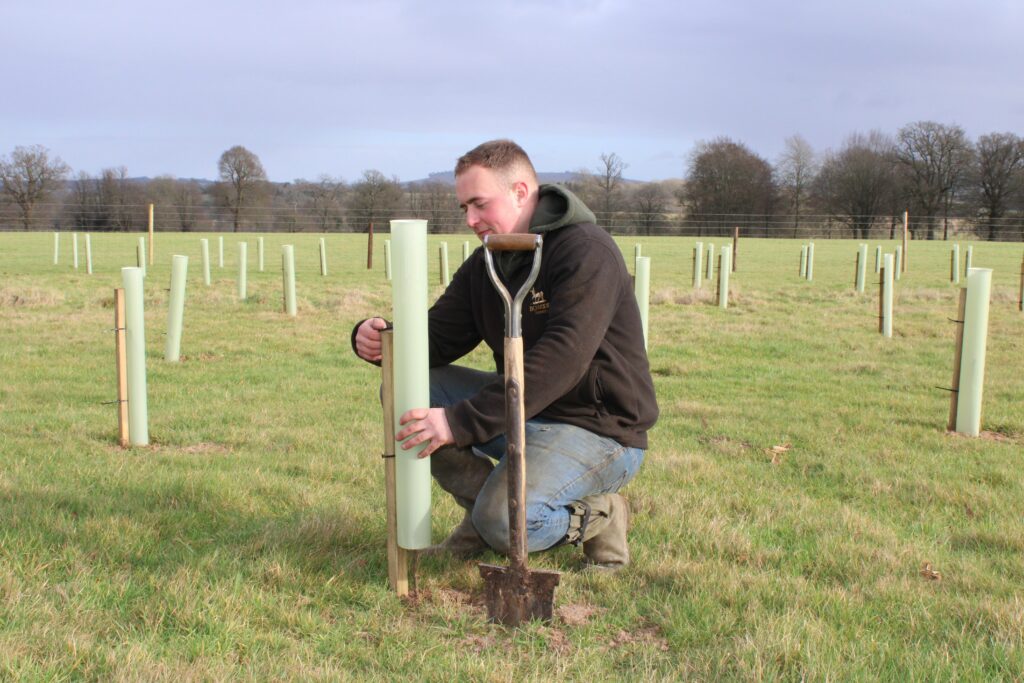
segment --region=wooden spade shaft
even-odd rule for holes
[[[485,582],[485,599],[490,620],[507,625],[516,626],[531,619],[550,620],[553,612],[554,590],[560,579],[559,573],[551,571],[530,571],[527,567],[526,501],[525,418],[523,340],[520,331],[519,315],[523,300],[534,281],[539,267],[541,238],[534,235],[488,235],[485,242],[488,272],[505,305],[506,328],[504,341],[505,409],[507,447],[505,459],[509,522],[509,568],[481,563],[480,573]],[[496,274],[490,252],[508,250],[535,251],[533,270],[513,300]]]

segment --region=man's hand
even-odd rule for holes
[[[443,408],[436,408],[424,409],[420,408],[409,410],[401,416],[399,422],[405,427],[395,434],[396,440],[402,442],[401,446],[404,451],[423,443],[429,442],[418,455],[419,458],[424,458],[445,445],[455,442]]]
[[[382,360],[381,345],[381,330],[387,329],[387,322],[383,319],[378,317],[365,320],[358,328],[355,339],[356,354],[364,360],[373,362]]]

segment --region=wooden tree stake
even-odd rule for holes
[[[114,291],[115,297],[115,343],[119,441],[121,447],[126,449],[129,445],[129,431],[127,375],[127,361],[125,323],[125,307],[124,290],[117,287]]]
[[[384,451],[386,499],[386,548],[389,583],[392,590],[399,596],[409,595],[409,571],[408,552],[397,544],[397,534],[396,467],[395,462],[393,340],[393,331],[388,329],[381,332],[382,352],[382,399],[384,434]]]
[[[368,230],[367,253],[367,270],[372,270],[373,266],[373,223],[370,221]]]
[[[957,318],[953,321],[955,326],[954,358],[951,388],[950,410],[947,425],[947,431],[955,431],[958,405],[964,329],[964,319],[966,311],[967,291],[965,287],[960,289]]]

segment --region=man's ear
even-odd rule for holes
[[[524,181],[519,181],[513,184],[513,194],[519,206],[523,206],[529,196],[529,185]]]

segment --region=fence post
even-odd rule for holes
[[[384,440],[383,458],[385,467],[386,519],[387,540],[386,545],[389,583],[392,590],[399,596],[405,596],[409,594],[408,567],[408,552],[399,546],[397,540],[397,517],[394,412],[393,329],[385,329],[381,333],[382,362],[382,380],[381,397],[383,412]],[[390,240],[385,240],[385,247],[390,246]]]

